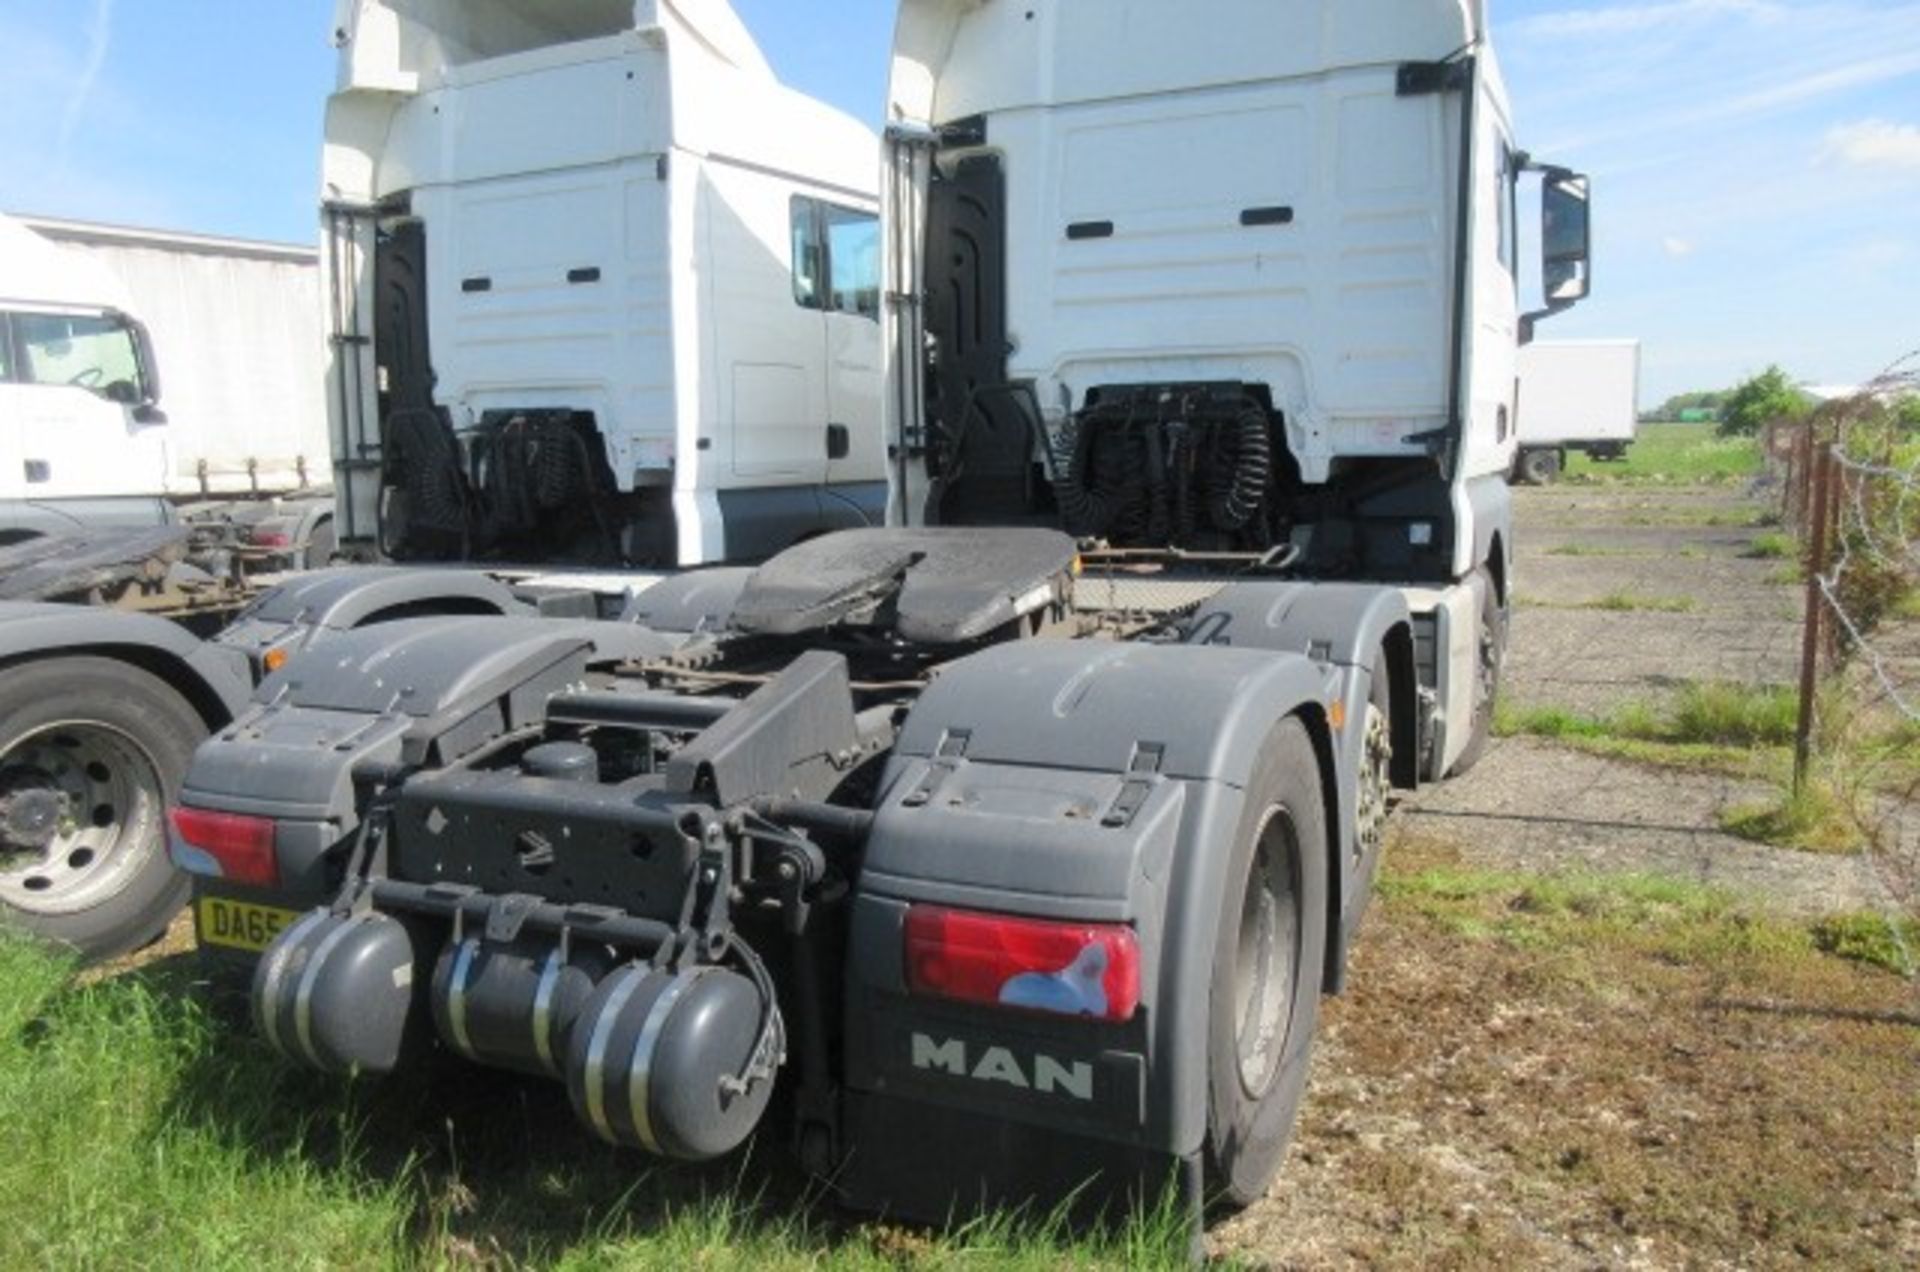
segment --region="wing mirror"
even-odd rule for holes
[[[139,382],[133,394],[134,418],[139,423],[166,423],[166,415],[158,409],[161,393],[159,370],[152,337],[145,324],[130,315],[116,314],[132,341],[137,364]]]
[[[1562,167],[1536,164],[1529,160],[1526,166],[1542,174],[1541,282],[1545,306],[1522,317],[1521,342],[1531,341],[1535,324],[1540,320],[1560,312],[1589,297],[1591,290],[1591,182],[1587,176]]]

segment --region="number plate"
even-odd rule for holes
[[[199,940],[206,944],[262,953],[278,934],[299,917],[298,912],[210,896],[199,900],[197,929]]]

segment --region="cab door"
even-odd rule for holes
[[[838,501],[853,500],[874,525],[884,520],[885,453],[882,412],[880,224],[875,213],[829,204],[821,204],[821,226],[829,284],[825,307],[826,371],[828,389],[826,447],[828,488]]]
[[[95,313],[16,312],[11,315],[14,360],[13,390],[17,411],[12,431],[18,454],[8,462],[7,483],[18,482],[24,497],[35,501],[158,494],[163,488],[165,468],[164,436],[157,424],[138,419],[152,403],[146,374],[131,326],[117,315]]]
[[[20,440],[25,407],[21,390],[15,379],[15,356],[9,315],[0,311],[0,542],[21,530],[26,493],[21,461]]]

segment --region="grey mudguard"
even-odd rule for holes
[[[304,860],[287,862],[285,823],[327,824],[341,837],[357,825],[352,772],[366,761],[411,764],[456,758],[511,729],[543,719],[547,698],[580,681],[591,665],[656,656],[672,648],[670,638],[623,623],[510,618],[458,617],[409,620],[348,633],[298,656],[258,688],[254,705],[200,748],[184,782],[183,802],[204,808],[274,817],[282,822],[282,878],[300,877],[327,844],[323,835],[304,840]]]
[[[1409,607],[1398,589],[1370,584],[1276,582],[1238,584],[1221,590],[1184,625],[1184,639],[1192,645],[1300,653],[1336,671],[1346,727],[1336,734],[1343,775],[1360,773],[1366,718],[1374,663],[1384,649],[1397,688],[1392,701],[1393,778],[1395,785],[1410,789],[1418,783],[1419,732],[1416,673]],[[1329,925],[1328,989],[1337,991],[1344,984],[1345,951],[1367,903],[1378,854],[1361,861],[1354,843],[1357,825],[1355,780],[1337,783],[1337,826],[1342,840],[1341,868],[1328,871],[1332,900],[1342,922]]]
[[[317,571],[294,578],[260,596],[215,639],[217,643],[256,653],[265,651],[296,630],[306,631],[305,645],[331,633],[349,631],[394,612],[420,614],[435,606],[446,612],[527,617],[535,612],[497,579],[478,571],[380,567],[352,567]]]
[[[736,604],[755,571],[752,567],[731,567],[692,571],[669,578],[629,597],[620,619],[657,631],[695,635],[722,632],[729,626]]]
[[[203,643],[179,626],[158,618],[103,609],[45,603],[0,602],[0,661],[83,654],[119,657],[155,672],[186,697],[216,726],[243,709],[252,687],[247,660],[241,652]]]
[[[867,847],[848,960],[848,1082],[852,1087],[1005,1118],[1011,1099],[1022,1105],[1021,1120],[1184,1157],[1198,1152],[1205,1132],[1208,987],[1232,841],[1254,759],[1276,722],[1298,712],[1327,754],[1323,707],[1337,674],[1301,656],[1242,649],[1030,641],[998,646],[949,667],[915,705],[888,767]],[[913,902],[1060,918],[1132,923],[1140,940],[1143,974],[1141,1010],[1127,1026],[1112,1026],[1003,1012],[956,1012],[904,994],[903,924]],[[908,1060],[914,1036],[945,1045],[1025,1047],[1100,1075],[1083,1099],[935,1073]]]
[[[442,718],[459,713],[463,705],[521,691],[544,671],[573,657],[600,662],[661,657],[672,652],[676,644],[658,633],[616,622],[546,620],[534,618],[455,617],[408,620],[347,633],[295,659],[260,685],[256,700],[292,706],[374,714],[394,712],[417,718]]]

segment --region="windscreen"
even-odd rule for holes
[[[34,385],[79,387],[119,402],[132,403],[139,400],[142,376],[136,345],[131,331],[123,321],[109,316],[19,314],[12,319],[23,359],[19,379]]]

